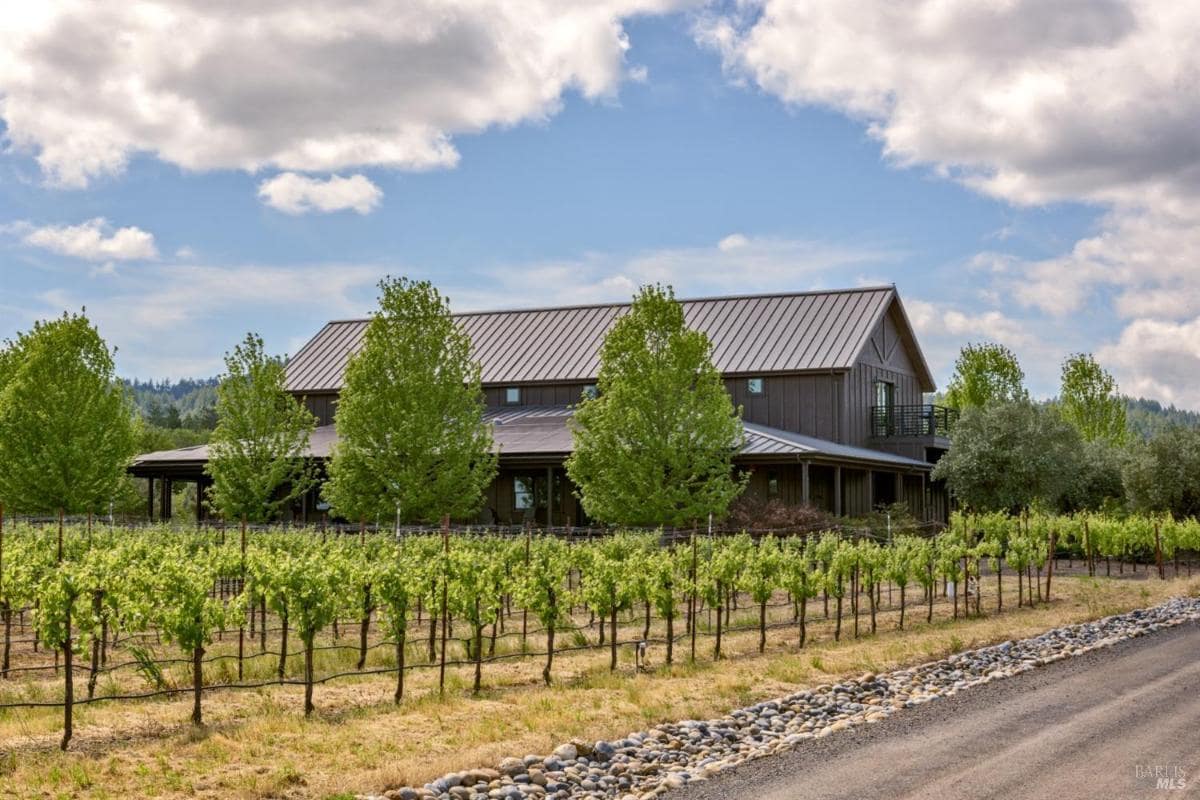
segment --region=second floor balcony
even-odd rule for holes
[[[873,438],[907,437],[948,437],[958,419],[959,410],[939,405],[922,404],[920,405],[871,406],[871,428]]]

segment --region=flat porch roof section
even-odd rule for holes
[[[493,426],[493,447],[503,461],[525,462],[564,458],[574,449],[571,425],[573,409],[563,406],[522,406],[510,408],[489,409],[483,418]],[[828,463],[845,463],[896,469],[929,471],[933,464],[886,452],[846,445],[751,423],[744,423],[745,443],[736,459],[751,462],[756,460],[793,461],[809,460]],[[127,471],[138,477],[167,477],[195,480],[202,476],[209,457],[209,446],[199,446],[139,455]],[[314,429],[305,457],[317,459],[328,459],[338,438],[334,425]]]

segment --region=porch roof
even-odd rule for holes
[[[524,460],[563,458],[573,450],[572,426],[573,409],[565,406],[521,406],[512,408],[488,409],[484,418],[493,425],[493,450],[504,459]],[[932,465],[926,462],[882,451],[846,445],[752,423],[744,423],[745,442],[736,460],[749,463],[758,460],[811,460],[829,463],[846,463],[907,469],[928,470]],[[133,474],[143,476],[176,473],[201,472],[209,457],[209,446],[198,446],[145,454],[136,457],[129,470]],[[328,459],[338,438],[334,425],[327,425],[314,430],[304,456],[315,459]]]

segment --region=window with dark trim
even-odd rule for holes
[[[587,384],[582,388],[581,397],[584,399],[593,399],[598,396],[598,389],[596,384]]]
[[[514,491],[514,509],[518,511],[526,511],[535,507],[535,497],[534,482],[532,478],[522,476],[514,477],[513,485]]]
[[[520,387],[506,387],[504,390],[504,403],[507,405],[515,405],[521,403],[521,391]]]
[[[895,394],[895,387],[893,383],[876,379],[875,384],[875,400],[874,405],[879,408],[884,408],[889,409],[893,407]]]
[[[754,378],[748,378],[746,382],[746,387],[748,394],[756,396],[764,394],[765,388],[764,379],[760,377],[756,377]]]
[[[775,499],[779,497],[779,487],[778,474],[774,471],[769,471],[767,474],[767,493],[769,499]]]

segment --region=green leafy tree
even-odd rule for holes
[[[248,333],[244,340],[225,356],[226,373],[219,384],[217,402],[218,422],[210,444],[210,458],[206,470],[213,480],[211,503],[225,518],[247,522],[264,522],[276,517],[281,510],[310,488],[314,480],[313,467],[304,457],[316,419],[285,390],[285,370],[280,361],[265,354],[262,338]]]
[[[948,385],[945,400],[949,406],[961,409],[986,407],[997,403],[1021,401],[1028,397],[1024,384],[1024,374],[1014,353],[1005,346],[994,343],[969,344],[962,348],[955,364],[955,369]]]
[[[380,307],[367,328],[362,349],[349,362],[336,418],[339,441],[332,458],[324,495],[338,514],[349,519],[397,515],[408,521],[430,522],[442,519],[471,517],[481,506],[483,493],[497,472],[490,429],[483,419],[484,407],[479,364],[471,358],[471,342],[451,316],[448,303],[429,282],[401,279],[381,281]]]
[[[636,296],[628,313],[617,321],[607,335],[601,350],[596,396],[583,399],[575,413],[575,449],[565,465],[588,515],[602,522],[635,525],[683,525],[711,514],[721,517],[744,486],[744,480],[733,477],[732,460],[742,442],[743,432],[740,418],[711,359],[711,344],[705,335],[686,326],[682,307],[669,287],[647,286]]]
[[[932,476],[935,480],[944,479],[962,505],[975,512],[1005,510],[1014,512],[1030,507],[1035,501],[1054,502],[1071,487],[1082,452],[1081,440],[1075,428],[1063,420],[1056,409],[1024,402],[1004,402],[985,407],[967,408],[951,434],[951,447],[934,468]]]
[[[115,378],[112,353],[85,315],[65,314],[56,320],[36,323],[32,331],[20,334],[8,347],[0,365],[0,499],[29,513],[90,513],[106,510],[114,497],[134,448],[134,412],[123,387]]]
[[[1145,512],[1168,512],[1180,519],[1200,515],[1200,428],[1176,426],[1158,433],[1148,442],[1135,446],[1123,472],[1123,480],[1131,505],[1135,510]]]
[[[1128,436],[1125,399],[1120,395],[1116,382],[1111,374],[1101,367],[1091,354],[1076,354],[1067,358],[1062,365],[1062,381],[1060,393],[1060,401],[1063,417],[1077,428],[1086,442],[1101,441],[1116,445],[1124,444]]]

